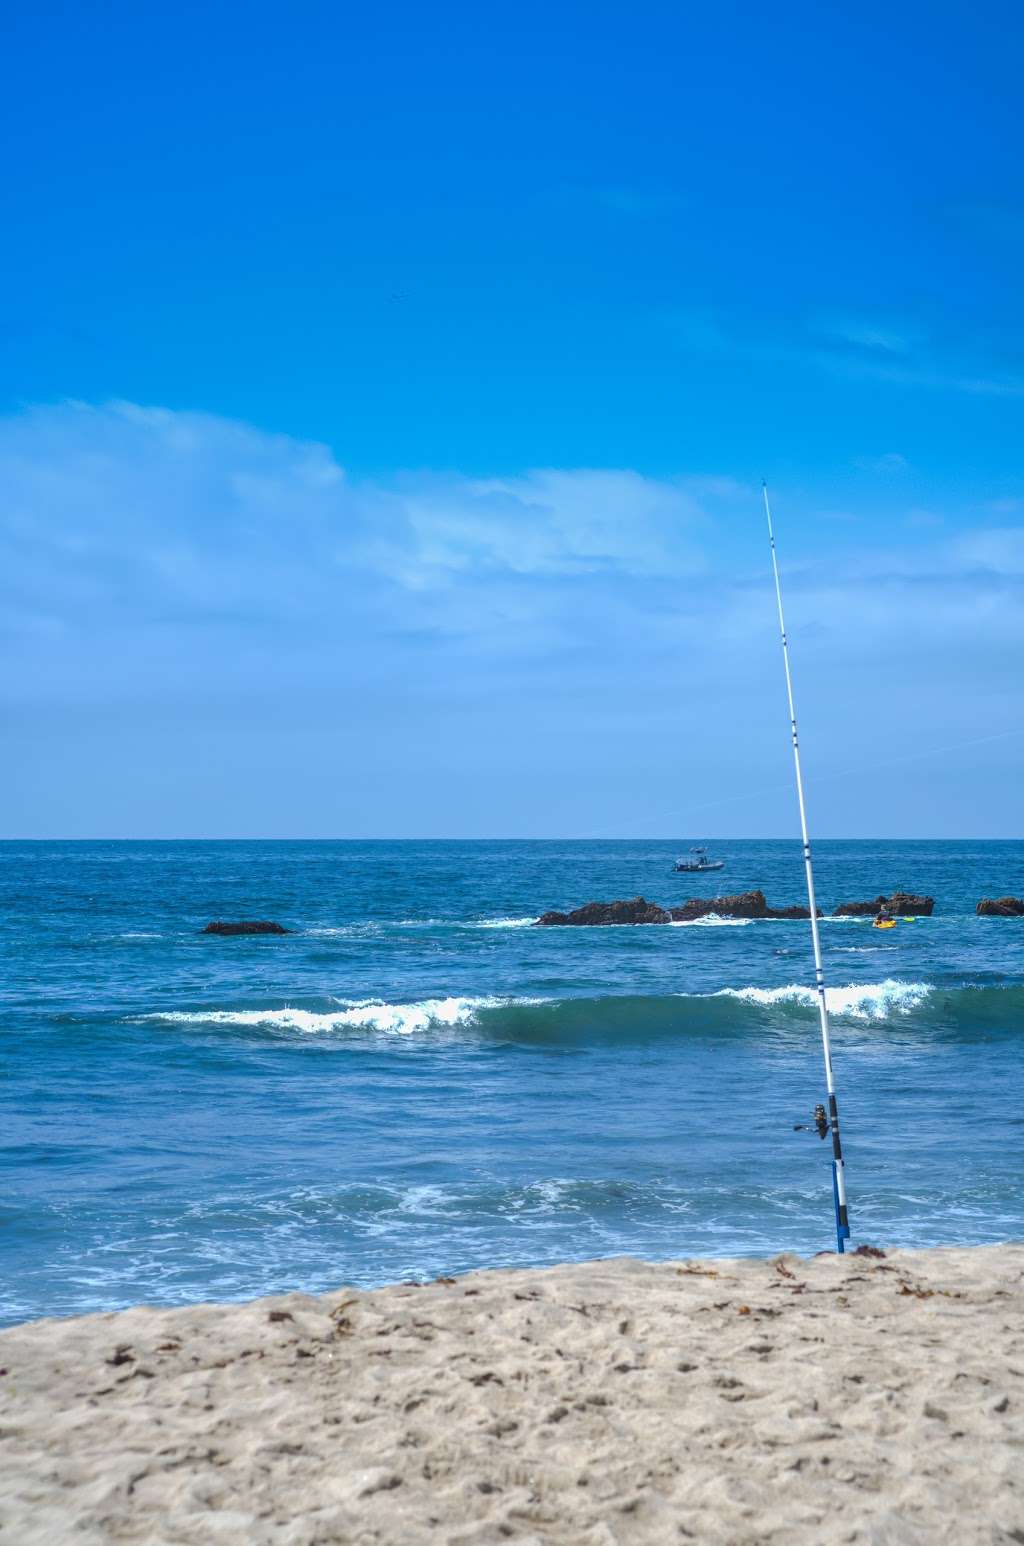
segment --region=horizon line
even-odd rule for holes
[[[99,835],[87,837],[49,836],[0,836],[0,843],[243,843],[256,842],[279,843],[492,843],[496,842],[599,843],[687,842],[693,840],[688,835],[608,836],[513,836],[501,835],[479,836],[273,836],[269,835],[227,836],[123,836]],[[876,835],[857,836],[845,835],[818,836],[812,840],[812,845],[824,842],[926,843],[947,842],[1024,842],[1024,835],[994,837],[965,834],[897,837]],[[792,834],[725,837],[712,835],[703,840],[712,843],[792,842],[799,847],[801,841],[799,833]]]

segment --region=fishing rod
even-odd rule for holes
[[[830,1045],[830,1034],[812,863],[804,794],[792,679],[773,524],[766,482],[762,486],[771,553],[791,725],[796,784],[815,965],[816,983],[828,1102],[827,1118],[821,1107],[816,1108],[815,1124],[821,1138],[831,1131],[833,1157],[832,1163],[837,1252],[844,1253],[844,1243],[850,1236],[844,1166]]]

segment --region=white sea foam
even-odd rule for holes
[[[452,920],[429,917],[428,918],[374,919],[357,920],[338,925],[313,925],[305,927],[302,931],[303,935],[321,937],[378,935],[392,929],[421,929],[450,926]]]
[[[672,920],[670,927],[744,927],[755,921],[751,919],[737,919],[723,918],[716,914],[709,914],[696,919],[690,919]]]
[[[406,929],[411,930],[435,928],[476,929],[516,929],[532,926],[537,920],[535,915],[525,916],[505,916],[487,919],[475,919],[439,918],[435,917],[367,920],[334,926],[316,925],[306,927],[302,932],[307,936],[322,937],[357,936],[383,933],[390,929]]]
[[[880,983],[826,987],[826,1006],[832,1014],[863,1019],[882,1019],[894,1013],[907,1013],[923,1001],[932,990],[931,985],[923,983],[902,983],[890,978]],[[785,1003],[797,1003],[813,1007],[817,1004],[817,990],[808,986],[792,984],[772,989],[751,986],[738,989],[726,988],[712,996],[728,996],[763,1006]]]
[[[480,920],[473,925],[474,927],[491,929],[522,928],[534,925],[537,920],[535,916],[523,917],[515,917],[511,916],[492,919]]]
[[[348,1029],[364,1029],[403,1035],[424,1031],[432,1027],[468,1025],[474,1021],[479,1011],[504,1007],[511,1004],[540,1003],[544,1000],[488,997],[449,997],[402,1004],[373,1000],[345,1004],[334,1011],[318,1012],[287,1007],[277,1009],[172,1011],[144,1016],[146,1020],[172,1024],[221,1025],[240,1027],[260,1026],[312,1034]]]

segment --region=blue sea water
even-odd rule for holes
[[[531,928],[542,909],[641,893],[661,903],[758,886],[778,905],[804,899],[799,843],[721,841],[728,868],[712,878],[673,874],[680,842],[488,842],[13,842],[0,845],[4,967],[0,1141],[0,1318],[5,1322],[148,1302],[175,1303],[629,1253],[653,1258],[827,1249],[833,1242],[829,1145],[795,1129],[824,1093],[808,924],[791,921],[584,929]],[[815,849],[819,899],[826,908],[898,886],[935,895],[935,915],[882,934],[859,920],[822,924],[855,1244],[989,1242],[1024,1236],[1024,921],[975,917],[980,895],[1024,894],[1024,843],[819,843]],[[276,917],[294,931],[285,937],[220,939],[198,932],[210,918]]]

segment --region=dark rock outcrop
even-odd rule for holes
[[[565,925],[663,924],[673,921],[692,921],[712,914],[728,918],[809,918],[809,910],[800,906],[774,910],[769,907],[762,892],[753,891],[732,896],[709,899],[691,899],[684,904],[666,910],[642,897],[605,903],[591,902],[568,913],[553,911],[544,914],[535,922],[542,926]]]
[[[982,899],[977,905],[976,910],[977,914],[985,916],[1024,916],[1024,899],[1008,896],[996,899]]]
[[[584,905],[568,913],[549,911],[536,920],[537,925],[596,925],[668,923],[671,917],[667,911],[639,896],[630,900],[619,900],[607,903],[593,902]]]
[[[226,936],[245,935],[281,935],[292,932],[275,921],[253,920],[242,920],[229,922],[217,921],[210,922],[201,932],[207,934]]]
[[[875,916],[884,908],[894,916],[931,916],[934,905],[934,898],[899,891],[895,891],[889,896],[880,895],[872,901],[843,903],[835,908],[833,916]]]
[[[688,921],[711,915],[734,919],[810,919],[809,909],[800,905],[780,909],[769,907],[763,892],[758,889],[744,893],[708,899],[694,898],[681,905],[671,908],[671,916],[674,921]]]

